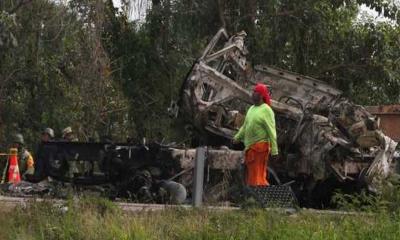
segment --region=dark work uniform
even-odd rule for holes
[[[27,176],[27,179],[32,182],[37,182],[41,181],[47,177],[48,175],[48,167],[49,147],[45,145],[45,142],[41,142],[38,147],[36,152],[35,159],[36,159],[35,164],[35,171],[33,175],[31,175]]]

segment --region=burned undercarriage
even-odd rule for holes
[[[318,186],[328,187],[323,183],[334,182],[331,186],[356,184],[367,186],[369,190],[378,191],[379,184],[392,172],[393,156],[397,143],[382,133],[379,127],[379,120],[375,118],[363,108],[342,97],[342,92],[316,79],[267,66],[252,66],[246,59],[247,51],[244,42],[246,34],[242,32],[229,37],[225,30],[221,29],[210,42],[203,54],[192,68],[182,88],[178,111],[172,113],[187,119],[187,122],[193,125],[203,143],[217,145],[228,145],[234,134],[242,124],[245,112],[251,102],[251,90],[255,83],[262,82],[268,85],[272,93],[272,104],[276,117],[280,155],[280,161],[271,165],[281,179],[288,181],[295,180],[293,186],[305,201],[312,201],[309,196],[317,196]],[[219,137],[218,142],[211,141]]]
[[[41,159],[38,159],[35,175],[26,175],[28,182],[6,185],[7,194],[15,196],[46,195],[58,198],[66,197],[71,191],[95,194],[113,199],[119,198],[135,202],[150,203],[182,203],[186,198],[186,189],[180,184],[169,178],[181,170],[179,161],[173,158],[167,147],[156,144],[140,145],[109,143],[59,142],[49,142],[42,145],[43,154]]]
[[[72,193],[77,194],[81,193],[133,202],[148,203],[162,203],[181,204],[187,202],[188,190],[191,189],[196,149],[185,149],[162,145],[157,143],[143,144],[116,143],[58,142],[49,142],[42,145],[44,154],[40,161],[41,168],[35,169],[35,175],[26,175],[28,182],[24,181],[16,184],[2,184],[2,190],[5,195],[21,197],[38,196],[48,196],[56,198],[65,198]],[[207,149],[207,167],[213,171],[238,171],[242,155],[240,151],[234,151],[227,149]],[[220,182],[212,177],[214,182]],[[214,192],[219,189],[214,187]],[[219,195],[215,192],[211,195]]]

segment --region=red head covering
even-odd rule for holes
[[[262,96],[264,103],[269,104],[267,105],[271,106],[271,101],[270,94],[268,88],[265,84],[259,83],[254,87],[254,92],[256,92],[260,94]]]

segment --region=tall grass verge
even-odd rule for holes
[[[5,213],[0,216],[0,239],[86,239],[186,239],[190,240],[203,239],[303,239],[397,239],[400,234],[400,215],[388,215],[384,213],[373,215],[348,216],[344,215],[325,215],[306,213],[301,212],[291,215],[282,214],[261,209],[253,209],[230,211],[212,211],[204,209],[168,209],[163,211],[127,213],[121,210],[111,202],[103,199],[87,198],[77,201],[71,200],[64,206],[56,206],[47,202],[33,203],[26,208],[19,207],[12,213]]]

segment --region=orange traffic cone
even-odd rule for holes
[[[11,148],[10,151],[9,162],[8,177],[8,181],[9,183],[13,183],[15,184],[21,181],[20,172],[19,174],[18,159],[17,154],[18,150],[15,148]]]

